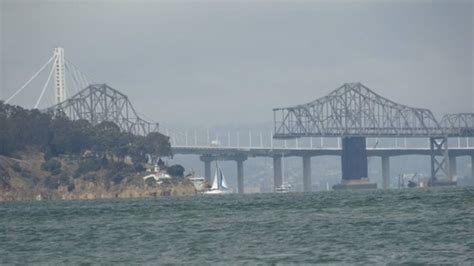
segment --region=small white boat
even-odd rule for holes
[[[209,191],[202,192],[204,193],[202,194],[231,194],[232,192],[229,188],[225,179],[225,177],[222,171],[216,162],[216,170],[212,186]]]
[[[279,186],[274,188],[274,192],[279,193],[284,193],[291,192],[292,190],[292,185],[284,181],[285,177],[284,172],[285,174],[284,163],[284,154],[282,154],[282,184]]]
[[[282,193],[291,192],[292,188],[291,184],[285,183],[278,187],[275,187],[275,192],[278,193]]]
[[[204,177],[200,177],[190,176],[192,177],[188,177],[188,178],[193,184],[196,190],[199,192],[206,190],[207,182],[206,182]]]

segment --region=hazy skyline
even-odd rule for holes
[[[140,112],[161,123],[184,126],[211,126],[217,124],[245,124],[272,123],[272,108],[306,103],[323,96],[346,82],[361,82],[383,96],[409,106],[429,108],[439,117],[442,113],[474,112],[473,61],[473,1],[409,1],[391,2],[383,1],[291,2],[220,2],[96,1],[1,1],[1,96],[4,100],[15,91],[50,57],[55,46],[64,46],[67,57],[96,83],[106,83],[128,95]],[[42,82],[25,90],[12,104],[32,105],[40,93]]]

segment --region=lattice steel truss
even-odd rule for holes
[[[309,103],[292,107],[273,109],[274,113],[275,138],[320,137],[318,136],[333,137],[419,137],[444,136],[459,136],[461,131],[454,129],[447,130],[439,124],[430,110],[410,107],[396,103],[379,95],[360,83],[346,83],[326,96]],[[463,134],[474,135],[474,131],[463,130]],[[471,123],[470,129],[474,129]]]
[[[474,113],[459,113],[457,114],[446,114],[442,119],[440,124],[446,132],[450,132],[449,135],[456,135],[462,137],[468,137],[474,135]]]
[[[445,176],[450,180],[452,180],[450,169],[449,160],[448,143],[448,139],[445,137],[430,137],[431,163],[431,179],[436,180],[439,173],[443,174]]]
[[[151,132],[157,132],[159,124],[146,121],[139,116],[129,100],[127,96],[105,84],[91,84],[70,98],[45,110],[48,112],[63,111],[68,117],[74,120],[83,119],[88,120],[91,124],[95,125],[105,121],[110,121],[115,123],[124,131],[139,135],[146,135]]]

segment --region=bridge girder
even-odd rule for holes
[[[45,112],[54,112],[61,111],[65,113],[70,119],[75,120],[84,119],[95,125],[105,121],[115,122],[123,131],[132,133],[136,135],[146,135],[151,132],[157,132],[159,124],[146,121],[139,116],[127,96],[105,84],[91,84],[70,98],[53,106],[46,109]]]
[[[444,115],[440,123],[440,124],[446,131],[451,132],[451,135],[456,135],[461,137],[464,136],[474,136],[474,113],[457,113],[455,114],[448,114]]]
[[[460,136],[460,131],[452,128],[442,127],[430,110],[421,108],[415,108],[396,103],[379,95],[360,83],[346,83],[326,96],[306,104],[290,107],[273,109],[274,113],[274,122],[275,138],[323,137],[421,137],[444,136]],[[462,136],[474,136],[474,127],[471,123],[470,131],[465,129]]]

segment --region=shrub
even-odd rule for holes
[[[167,171],[170,176],[175,177],[183,177],[184,175],[184,171],[185,171],[184,167],[178,164],[177,165],[173,165],[169,167],[168,167]]]
[[[14,162],[13,166],[12,164],[12,169],[16,172],[18,173],[22,171],[22,169],[20,165],[19,166],[18,162]]]
[[[85,175],[83,179],[86,181],[96,181],[97,178],[96,175],[92,174],[89,174]]]
[[[80,177],[78,176],[91,172],[100,170],[101,166],[101,165],[100,161],[95,158],[86,158],[79,163],[79,166],[75,174],[76,177]]]
[[[151,187],[156,187],[158,186],[157,183],[154,178],[149,178],[145,180],[145,182],[146,186]]]
[[[125,179],[125,176],[121,173],[119,173],[115,175],[112,178],[112,182],[114,182],[114,184],[118,184],[122,182],[123,179]]]
[[[20,172],[20,175],[25,178],[27,179],[31,179],[33,180],[35,179],[35,175],[34,177],[33,175],[29,170],[22,168]]]
[[[146,170],[144,166],[140,163],[135,163],[133,166],[135,171],[138,172],[142,172]]]
[[[74,190],[75,188],[75,186],[72,182],[67,188],[68,192],[70,192]]]
[[[64,185],[66,186],[70,184],[70,179],[68,174],[64,173],[62,173],[59,177],[59,183],[60,185]]]
[[[53,156],[52,151],[51,153],[51,149],[47,148],[46,148],[44,152],[44,153],[43,157],[45,161],[46,161],[50,160]]]
[[[61,171],[61,162],[56,159],[52,158],[50,159],[41,165],[41,169],[44,171],[47,171],[54,175],[56,175],[60,173]]]
[[[10,178],[7,171],[0,166],[0,188],[3,189],[10,189],[11,187],[9,181]]]
[[[102,159],[101,157],[100,164],[102,167],[106,167],[109,163],[109,160],[105,157],[103,157]]]
[[[105,177],[107,181],[111,181],[115,184],[119,184],[125,177],[135,172],[135,168],[132,166],[128,165],[123,162],[117,162],[115,163],[110,163],[108,167],[109,169]]]
[[[59,185],[59,184],[53,177],[49,176],[45,179],[44,184],[44,186],[49,189],[57,189]]]

